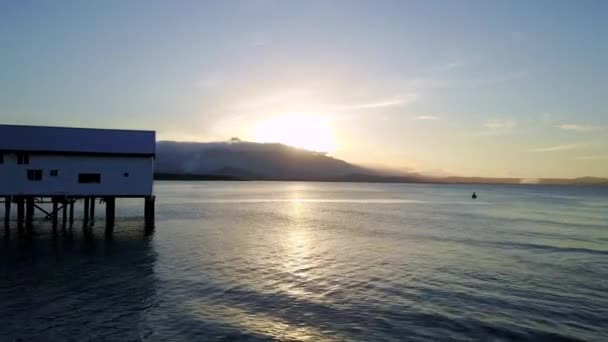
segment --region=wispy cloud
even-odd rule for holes
[[[464,66],[465,64],[463,61],[459,60],[456,60],[449,62],[439,65],[432,69],[431,68],[432,71],[441,72],[447,72]]]
[[[491,130],[498,130],[511,129],[515,127],[517,123],[513,120],[507,119],[504,120],[496,120],[487,122],[483,124],[484,127]]]
[[[580,132],[587,132],[601,130],[604,128],[598,126],[581,124],[563,124],[561,125],[557,125],[556,127],[562,130]]]
[[[381,100],[368,102],[337,106],[333,110],[340,111],[346,111],[357,110],[372,109],[390,107],[402,106],[412,102],[420,96],[416,93],[412,93],[410,94],[397,96]]]
[[[543,147],[535,148],[528,151],[530,152],[553,152],[571,150],[578,148],[582,146],[582,144],[561,144],[563,145],[558,145]]]
[[[486,78],[478,79],[474,79],[466,80],[462,81],[462,85],[471,87],[476,88],[476,87],[489,86],[497,84],[506,83],[527,78],[529,74],[527,70],[514,70],[501,74],[497,74]]]
[[[574,159],[583,160],[608,160],[608,155],[587,155],[585,156],[579,156]]]
[[[458,68],[464,65],[465,64],[461,61],[455,61],[446,64],[442,66],[441,70],[450,70]]]
[[[517,125],[515,121],[511,119],[495,119],[497,120],[488,121],[482,124],[483,129],[472,134],[474,136],[497,136],[506,134],[512,131]]]
[[[296,102],[300,102],[304,99],[312,97],[315,93],[311,90],[304,88],[289,88],[281,90],[262,95],[250,98],[240,102],[232,106],[234,110],[248,110],[266,108]]]
[[[417,120],[435,120],[440,119],[436,116],[430,115],[421,115],[414,118]]]

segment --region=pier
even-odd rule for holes
[[[16,216],[17,227],[31,227],[37,213],[50,221],[53,228],[73,226],[75,219],[75,203],[82,203],[82,222],[85,227],[94,226],[97,206],[105,206],[105,226],[110,232],[114,227],[116,220],[116,200],[120,198],[143,198],[145,225],[154,226],[155,200],[153,189],[154,162],[156,153],[155,131],[35,126],[0,125],[0,179],[0,200],[4,205],[4,225],[9,228],[12,216]],[[14,206],[17,215],[10,216]]]
[[[52,197],[36,196],[4,196],[0,198],[0,202],[4,207],[4,225],[5,229],[9,229],[13,221],[15,222],[17,227],[21,228],[26,227],[32,227],[36,213],[45,219],[51,222],[52,229],[56,230],[60,224],[63,229],[73,227],[75,220],[74,216],[75,212],[74,207],[76,203],[80,201],[83,203],[82,209],[82,227],[91,227],[95,225],[95,210],[97,200],[100,204],[105,206],[105,227],[106,231],[110,232],[114,229],[116,220],[116,196],[105,196],[101,197],[89,196]],[[153,228],[155,224],[155,196],[147,196],[142,198],[144,199],[144,222],[146,228]],[[13,205],[16,207],[16,215],[15,220],[11,221]],[[51,208],[50,210],[42,206],[50,204]]]

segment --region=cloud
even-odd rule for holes
[[[593,131],[602,130],[602,127],[590,125],[576,124],[563,124],[561,125],[557,125],[556,127],[562,130],[580,132],[588,132]]]
[[[423,115],[415,117],[416,120],[437,120],[438,118],[437,116],[429,115]]]
[[[439,72],[446,72],[463,67],[466,64],[462,61],[460,60],[457,60],[449,62],[440,65],[430,70],[434,71]]]
[[[553,152],[571,150],[578,148],[583,144],[563,144],[561,145],[557,145],[545,147],[535,148],[528,151],[530,152]]]
[[[461,61],[456,61],[445,64],[441,68],[441,70],[450,70],[458,68],[464,65],[465,64]]]
[[[511,119],[496,119],[498,120],[487,121],[482,125],[484,129],[476,132],[471,135],[476,136],[496,136],[505,134],[509,133],[512,129],[516,127],[517,125],[515,121]]]
[[[502,130],[515,128],[516,124],[514,120],[505,119],[507,120],[500,120],[490,121],[483,124],[484,127],[491,130]]]
[[[583,160],[608,160],[608,155],[587,155],[585,156],[579,156],[574,159]]]
[[[405,105],[417,99],[419,95],[415,93],[410,94],[402,95],[376,101],[369,102],[363,103],[358,103],[347,105],[338,106],[333,109],[339,111],[346,111],[357,110],[372,109],[390,107],[400,106]]]
[[[511,82],[527,78],[529,74],[527,70],[514,70],[501,74],[497,74],[486,78],[465,80],[461,82],[463,86],[468,86],[473,88],[490,86],[498,84]]]
[[[232,110],[251,110],[265,108],[297,102],[300,102],[304,99],[312,97],[315,93],[311,90],[303,88],[287,88],[281,90],[250,98],[240,102],[232,106]]]

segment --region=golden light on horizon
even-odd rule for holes
[[[280,143],[303,149],[319,152],[333,152],[335,145],[334,135],[327,119],[320,116],[294,114],[274,117],[262,122],[256,126],[253,131],[253,137],[256,142]]]

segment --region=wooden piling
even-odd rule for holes
[[[70,200],[69,205],[69,222],[70,226],[72,226],[74,221],[74,204],[75,200]]]
[[[19,228],[26,227],[31,228],[33,225],[34,214],[37,209],[45,213],[47,219],[51,219],[54,233],[60,223],[64,230],[68,225],[72,226],[74,222],[74,211],[75,203],[77,199],[63,196],[40,198],[40,203],[49,203],[49,198],[52,204],[52,208],[49,212],[44,206],[41,207],[34,196],[2,196],[0,199],[4,199],[5,204],[4,209],[4,224],[8,230],[11,219],[11,207],[14,202],[17,206],[17,224]],[[100,197],[100,203],[105,203],[105,224],[107,231],[111,233],[116,223],[116,201],[117,197],[112,196]],[[155,222],[155,196],[144,197],[144,202],[145,228],[154,228]],[[87,197],[82,197],[84,199],[83,224],[84,227],[92,226],[95,215],[95,197]]]
[[[88,197],[85,197],[84,200],[84,209],[83,224],[84,226],[88,225],[89,215],[89,201],[90,201]]]
[[[24,221],[24,199],[21,197],[17,197],[16,201],[17,205],[17,215],[18,227],[22,228]]]
[[[62,228],[65,229],[67,225],[67,210],[68,202],[65,200],[63,200],[62,203]]]
[[[6,196],[5,199],[5,211],[4,224],[6,228],[9,228],[10,223],[10,219],[11,203],[12,199],[10,196]]]
[[[110,231],[112,230],[115,224],[115,197],[107,197],[105,198],[106,208],[106,228],[109,232]]]
[[[51,212],[52,218],[52,226],[53,230],[56,230],[58,223],[58,199],[56,198],[52,198],[52,214]]]
[[[145,223],[146,227],[153,227],[155,224],[155,196],[150,196],[145,198],[145,206],[144,210],[145,216]]]
[[[28,197],[25,199],[26,203],[25,218],[25,222],[26,226],[30,227],[33,225],[34,211],[35,210],[34,205],[34,198],[32,197]]]
[[[89,217],[91,224],[91,226],[94,225],[95,215],[95,197],[91,197],[90,200],[90,212]]]

